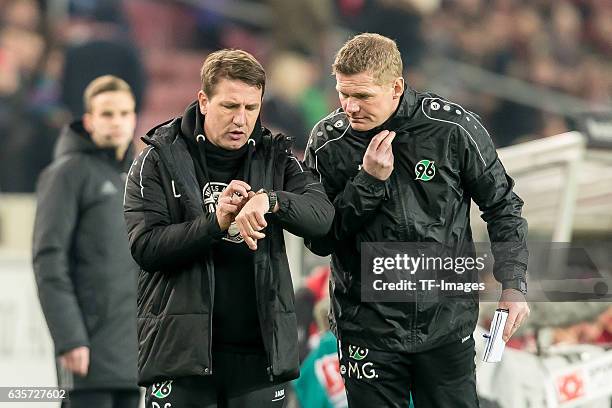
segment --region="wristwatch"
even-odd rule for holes
[[[527,284],[525,280],[521,278],[513,278],[515,279],[505,280],[502,283],[502,288],[503,290],[508,289],[514,289],[521,292],[524,295],[528,294],[527,293]]]
[[[269,206],[267,213],[271,213],[276,206],[278,199],[277,201],[277,196],[275,192],[273,191],[268,191],[262,188],[255,194],[264,194],[264,193],[268,196]]]

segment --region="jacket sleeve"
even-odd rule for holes
[[[526,242],[528,226],[526,221],[521,215],[523,203],[520,197],[513,192],[514,182],[506,172],[498,156],[492,141],[487,131],[473,115],[472,126],[469,131],[457,128],[462,180],[465,189],[478,206],[482,213],[481,217],[486,222],[491,244],[492,252],[495,260],[494,269],[494,276],[503,285],[505,281],[520,278],[525,279],[528,259],[528,252]]]
[[[335,214],[331,229],[325,237],[306,241],[307,247],[314,253],[321,256],[325,256],[333,253],[337,243],[345,239],[349,239],[362,229],[364,225],[374,217],[387,194],[388,188],[388,181],[381,181],[368,174],[365,170],[361,169],[354,178],[348,181],[345,186],[338,191],[331,185],[330,181],[333,177],[333,163],[321,163],[317,156],[317,152],[319,143],[316,139],[315,133],[313,130],[305,155],[305,163],[311,170],[315,176],[319,178],[329,198],[333,203]]]
[[[291,154],[286,162],[283,191],[276,191],[279,209],[274,215],[284,228],[293,234],[306,238],[311,238],[325,235],[330,228],[334,215],[334,209],[327,196],[322,186],[307,167]]]
[[[78,176],[82,172],[75,157],[53,164],[42,173],[39,179],[37,189],[37,205],[33,237],[33,266],[40,304],[53,340],[56,354],[60,355],[76,347],[89,346],[89,339],[81,308],[77,296],[70,268],[70,254],[75,228],[78,222],[80,194],[83,179]]]
[[[218,224],[215,214],[206,213],[190,221],[179,223],[172,223],[171,214],[168,205],[167,197],[174,199],[172,191],[166,191],[162,182],[161,167],[157,153],[153,147],[147,147],[131,167],[126,183],[124,202],[124,210],[131,252],[134,259],[144,270],[152,272],[171,267],[175,267],[177,263],[188,263],[199,259],[212,243],[219,241],[223,234]]]

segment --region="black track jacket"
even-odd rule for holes
[[[54,344],[56,356],[80,346],[90,347],[90,363],[87,377],[75,376],[60,368],[58,382],[61,387],[80,389],[98,389],[137,388],[136,290],[138,266],[131,257],[122,209],[122,203],[126,172],[132,161],[131,150],[127,152],[123,161],[117,162],[114,149],[104,149],[97,147],[78,120],[65,128],[56,145],[54,161],[40,175],[37,188],[37,207],[33,238],[33,266],[40,301]]]
[[[212,313],[214,301],[214,268],[211,246],[226,234],[220,231],[215,213],[204,212],[202,192],[199,187],[193,162],[183,138],[179,135],[182,117],[153,129],[143,140],[149,145],[134,163],[129,174],[125,192],[124,207],[132,255],[142,268],[139,277],[138,296],[139,378],[141,386],[183,376],[213,374],[211,360]],[[282,135],[274,136],[265,127],[260,142],[250,143],[247,158],[249,169],[247,182],[254,191],[264,188],[269,191],[276,191],[280,208],[277,213],[266,215],[269,223],[254,255],[254,268],[257,304],[263,340],[269,362],[268,373],[274,382],[284,381],[298,377],[297,330],[293,289],[283,236],[283,228],[296,235],[309,238],[325,235],[331,226],[334,210],[318,180],[289,151],[288,139]]]
[[[528,223],[521,217],[522,201],[512,190],[514,182],[506,173],[498,157],[490,137],[477,116],[458,105],[431,94],[418,93],[406,87],[397,111],[386,123],[370,132],[364,140],[350,128],[346,115],[340,108],[315,124],[306,150],[305,163],[319,176],[336,211],[332,229],[325,239],[312,240],[307,244],[312,251],[320,255],[332,254],[332,326],[341,340],[356,345],[382,350],[416,352],[429,349],[470,335],[475,328],[478,312],[478,300],[436,302],[414,304],[361,302],[360,244],[364,242],[432,242],[455,246],[473,247],[470,225],[470,204],[473,199],[478,205],[487,224],[495,260],[494,273],[498,282],[525,276],[527,263],[526,235]],[[396,131],[393,143],[394,171],[386,181],[377,180],[361,169],[364,153],[372,136],[382,130]],[[416,166],[424,160],[435,163],[435,175],[429,180],[417,179]]]

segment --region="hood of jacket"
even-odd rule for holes
[[[115,165],[120,166],[125,172],[129,168],[133,154],[133,146],[130,145],[121,161],[116,160],[116,153],[114,148],[102,148],[96,145],[91,138],[90,134],[85,129],[82,120],[78,120],[71,123],[63,128],[57,141],[54,150],[54,160],[69,154],[81,153],[101,156]]]
[[[203,130],[205,118],[206,117],[199,112],[197,100],[189,104],[182,115],[160,124],[148,131],[146,135],[142,139],[145,143],[159,148],[172,145],[179,139],[183,139],[187,143],[197,145],[197,140],[200,134],[205,137]],[[281,144],[280,150],[290,150],[292,145],[292,138],[282,135],[273,136],[270,130],[262,126],[260,117],[258,117],[253,131],[244,147],[247,150],[245,167],[247,170],[244,177],[245,180],[249,178],[250,164],[256,153],[266,154],[269,152],[274,140],[276,144]],[[194,138],[182,137],[186,135],[194,135]],[[224,149],[214,147],[218,152]]]
[[[157,145],[172,144],[181,133],[186,135],[193,134],[194,138],[200,134],[204,135],[203,127],[204,127],[205,116],[199,112],[197,99],[189,104],[182,115],[162,123],[150,129],[142,139],[145,143]],[[266,128],[262,126],[260,117],[258,117],[255,127],[249,138],[247,143],[257,146],[262,140],[263,134],[270,133]]]
[[[95,153],[104,150],[112,150],[114,153],[114,149],[101,149],[94,143],[89,134],[85,129],[82,121],[80,120],[71,123],[62,129],[54,150],[54,159],[68,154],[79,153]]]
[[[204,132],[205,115],[200,112],[197,99],[188,105],[183,114],[181,121],[181,131],[185,136],[193,135],[193,139],[188,141],[195,144],[197,135],[201,135],[206,136]],[[249,137],[247,144],[251,143],[256,146],[261,140],[264,129],[262,127],[260,117],[258,117],[253,131]],[[224,149],[218,148],[219,151]]]

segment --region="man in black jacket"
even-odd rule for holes
[[[298,376],[297,330],[292,283],[283,238],[283,229],[307,238],[326,235],[333,219],[333,208],[319,182],[290,152],[289,139],[281,135],[274,136],[259,123],[259,116],[265,84],[265,73],[258,61],[248,53],[238,50],[222,50],[210,54],[204,62],[201,73],[202,87],[195,102],[188,106],[183,115],[155,128],[143,139],[148,145],[131,168],[126,187],[124,207],[132,254],[141,267],[138,296],[139,368],[140,384],[147,387],[147,406],[263,407],[284,405],[284,383]]]
[[[86,111],[82,121],[75,122],[66,128],[57,143],[54,162],[41,174],[38,185],[38,198],[33,245],[33,263],[40,302],[53,340],[58,361],[58,385],[69,389],[70,407],[138,407],[136,317],[137,266],[131,257],[122,211],[122,199],[126,173],[131,163],[130,146],[136,122],[134,98],[129,85],[117,77],[104,76],[96,79],[86,88],[84,98]]]
[[[521,216],[522,200],[512,191],[513,181],[505,172],[489,136],[476,115],[458,105],[432,94],[419,93],[403,85],[401,56],[394,41],[376,34],[361,34],[348,41],[338,53],[333,66],[341,108],[321,120],[313,129],[304,160],[319,176],[336,211],[332,229],[324,239],[313,240],[308,244],[315,253],[332,256],[332,316],[340,344],[341,372],[344,377],[350,407],[407,407],[411,392],[416,407],[478,407],[475,383],[474,340],[471,336],[477,321],[478,303],[476,298],[454,299],[442,296],[435,297],[418,287],[415,302],[362,301],[361,244],[380,242],[435,243],[463,254],[474,252],[469,221],[470,200],[474,200],[479,206],[487,223],[495,258],[494,275],[503,287],[499,307],[509,309],[509,318],[504,331],[506,341],[530,312],[524,298],[527,260],[526,240],[527,223]]]

